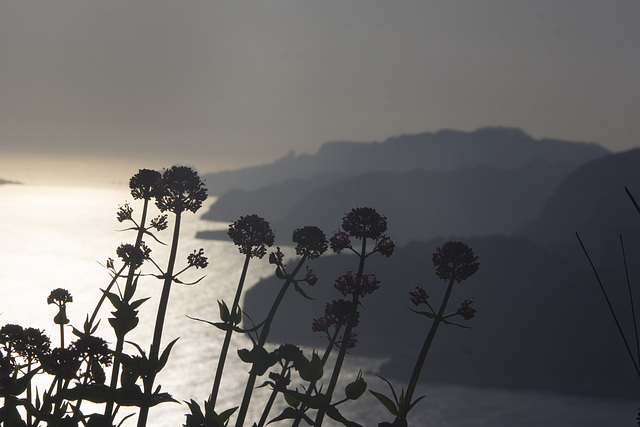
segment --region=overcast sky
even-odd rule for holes
[[[443,128],[469,130],[488,125],[517,126],[533,136],[598,142],[615,151],[640,146],[640,0],[419,0],[413,1],[357,0],[0,0],[0,167],[8,172],[28,169],[27,156],[61,159],[99,158],[104,163],[123,156],[132,163],[190,164],[205,172],[272,161],[290,151],[313,153],[327,140],[373,141],[404,133],[434,132]]]

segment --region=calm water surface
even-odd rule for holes
[[[56,308],[45,303],[51,289],[62,287],[70,291],[74,299],[68,313],[72,323],[80,327],[87,313],[91,312],[100,295],[99,288],[108,285],[109,277],[103,266],[107,258],[115,258],[115,248],[134,239],[133,232],[116,232],[123,227],[114,217],[118,206],[128,201],[135,210],[142,206],[129,195],[127,188],[89,188],[0,185],[0,324],[13,323],[45,329],[55,343],[59,337],[52,321]],[[173,286],[163,342],[180,337],[167,366],[157,381],[179,401],[193,399],[202,402],[210,392],[223,334],[211,326],[188,319],[186,315],[216,321],[217,317],[217,300],[223,299],[231,304],[244,258],[231,243],[195,239],[197,230],[226,229],[229,224],[200,221],[197,215],[185,214],[178,259],[185,263],[186,255],[202,247],[210,261],[204,280],[193,286]],[[440,427],[465,426],[546,427],[635,426],[637,403],[629,401],[614,401],[519,391],[492,390],[450,385],[429,385],[421,390],[427,397],[413,413],[412,425]],[[140,281],[138,295],[152,297],[140,309],[141,324],[127,338],[149,348],[161,282],[152,278]],[[240,403],[248,368],[232,352],[227,364],[218,409],[236,406]],[[375,426],[380,421],[389,419],[372,396],[366,393],[356,405],[344,406],[345,415],[365,426]],[[382,360],[352,357],[343,376],[349,381],[362,368],[371,389],[386,392],[386,386],[374,376]],[[186,405],[166,404],[151,409],[150,426],[182,426]],[[273,272],[266,259],[252,261],[247,288]],[[265,391],[257,389],[249,418],[258,420]],[[155,259],[166,260],[167,250],[149,240]],[[99,330],[99,334],[111,343],[114,339],[105,319]],[[248,347],[250,343],[237,336],[234,340],[235,348]],[[199,271],[190,271],[185,280],[197,280]],[[167,230],[159,236],[168,242],[171,233]],[[104,319],[110,314],[107,306],[102,313]],[[125,407],[120,415],[128,414]]]

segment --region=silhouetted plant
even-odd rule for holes
[[[412,400],[427,355],[432,344],[439,326],[442,323],[465,327],[465,326],[451,322],[449,319],[455,316],[460,316],[467,321],[475,316],[475,310],[470,307],[472,300],[466,299],[454,313],[444,314],[453,289],[455,282],[459,283],[473,275],[479,268],[478,258],[469,246],[461,242],[447,242],[442,247],[438,247],[433,255],[432,260],[436,270],[436,275],[441,279],[448,282],[445,294],[437,312],[431,306],[427,292],[422,287],[417,286],[410,293],[410,301],[417,307],[425,304],[428,310],[424,311],[411,310],[430,319],[434,320],[419,354],[406,391],[403,389],[398,396],[390,382],[381,377],[390,387],[393,399],[379,392],[370,391],[385,407],[392,415],[396,417],[393,423],[382,422],[378,426],[392,426],[396,427],[408,425],[407,417],[411,409],[425,396]]]
[[[175,165],[162,173],[142,168],[129,181],[132,199],[143,201],[140,216],[134,218],[134,207],[126,202],[116,212],[117,221],[131,226],[120,231],[136,231],[135,240],[117,247],[115,260],[110,257],[104,265],[111,278],[81,329],[71,326],[66,305],[74,300],[69,292],[59,287],[52,291],[46,302],[57,307],[53,320],[60,328],[60,346],[52,348],[50,338],[37,329],[8,324],[0,328],[0,422],[7,426],[65,426],[113,427],[118,416],[120,425],[138,412],[137,427],[146,427],[150,408],[158,404],[177,401],[155,383],[157,375],[166,365],[177,338],[162,349],[162,337],[172,284],[194,284],[201,280],[185,283],[180,276],[188,270],[207,268],[209,261],[201,248],[188,253],[183,268],[177,267],[177,253],[183,212],[198,212],[207,196],[204,184],[193,169]],[[358,344],[356,329],[360,320],[359,308],[364,297],[376,291],[381,284],[375,274],[365,272],[365,262],[374,252],[389,258],[394,253],[395,243],[386,233],[388,220],[371,207],[353,208],[343,217],[341,229],[328,240],[322,230],[312,225],[296,229],[291,236],[298,258],[290,269],[285,263],[285,254],[278,248],[268,256],[282,285],[264,319],[256,325],[245,312],[246,323],[241,327],[243,313],[240,302],[251,259],[264,257],[276,238],[268,221],[256,215],[243,216],[229,226],[228,235],[245,258],[233,302],[230,306],[222,300],[218,301],[220,321],[213,322],[197,319],[225,331],[211,394],[201,405],[193,399],[185,403],[191,412],[186,414],[185,427],[226,427],[237,410],[236,427],[244,426],[258,377],[269,374],[258,388],[271,390],[255,427],[281,421],[321,426],[325,415],[346,426],[360,425],[345,418],[338,409],[340,405],[360,398],[368,388],[361,370],[345,388],[343,397],[335,398],[337,385],[347,353]],[[303,285],[314,286],[320,280],[307,263],[321,256],[330,246],[334,253],[351,252],[357,256],[357,268],[348,270],[334,280],[334,286],[343,297],[326,303],[323,314],[312,322],[311,329],[328,339],[321,357],[315,349],[309,357],[295,344],[283,344],[270,351],[266,347],[275,317],[288,290],[292,288],[305,298],[311,299]],[[450,242],[435,251],[433,258],[437,276],[449,283],[444,299],[437,313],[431,306],[424,288],[418,287],[409,295],[413,304],[428,307],[427,311],[413,311],[434,320],[406,391],[398,397],[392,387],[393,400],[379,393],[372,392],[396,417],[395,425],[406,425],[406,416],[416,402],[412,398],[425,357],[439,323],[453,324],[450,319],[457,315],[468,321],[476,314],[468,298],[451,314],[444,313],[453,285],[471,276],[478,268],[477,258],[467,246],[458,242]],[[238,350],[239,359],[251,364],[242,400],[238,407],[217,411],[215,407],[233,332],[245,334],[251,339],[252,347]],[[127,340],[127,335],[139,325],[138,311],[148,298],[135,299],[139,281],[154,277],[161,280],[163,285],[156,313],[151,345],[147,353],[138,343]],[[145,241],[165,245],[155,234],[169,228],[169,214],[173,214],[173,230],[166,267],[162,268]],[[95,335],[99,324],[98,313],[106,300],[114,307],[108,320],[116,339],[114,349],[109,348],[107,341]],[[47,374],[50,381],[42,392],[33,391],[32,380],[37,373]],[[275,417],[270,414],[279,397],[288,405]],[[85,400],[102,409],[100,413],[83,413]],[[66,346],[65,327],[70,327],[76,339]],[[162,213],[148,221],[153,202]],[[122,407],[136,408],[126,415],[117,415]],[[131,345],[138,354],[126,354],[125,344]],[[326,366],[332,354],[337,353],[333,366]],[[331,374],[326,385],[322,383],[325,370]]]
[[[594,273],[595,278],[602,293],[610,313],[615,323],[622,340],[633,365],[637,376],[640,380],[640,336],[638,330],[638,325],[628,266],[624,243],[622,233],[619,237],[621,249],[621,254],[624,265],[629,304],[629,308],[631,312],[633,326],[635,346],[635,350],[631,348],[629,341],[619,320],[618,312],[614,307],[592,259],[591,258],[578,232],[575,232],[576,236],[581,247]],[[629,189],[625,185],[625,191],[637,211],[640,215],[640,206]],[[640,426],[640,409],[639,407],[637,418],[638,425]]]

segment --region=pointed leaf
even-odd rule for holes
[[[309,297],[297,283],[298,282],[294,282],[294,289],[301,295],[305,298],[309,300],[314,300],[313,298]]]
[[[354,422],[348,420],[342,416],[338,410],[334,405],[329,405],[331,406],[328,406],[326,411],[326,415],[348,427],[362,427],[362,426]]]
[[[384,395],[380,393],[370,390],[370,393],[380,401],[392,415],[397,416],[399,415],[398,409],[395,404],[391,399]]]
[[[156,372],[160,372],[164,367],[166,364],[168,360],[168,358],[172,348],[175,344],[179,338],[176,338],[166,347],[161,356],[159,360],[158,365],[156,369]]]

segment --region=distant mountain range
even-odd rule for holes
[[[535,218],[549,195],[566,175],[584,162],[606,155],[608,151],[595,144],[579,143],[547,139],[535,140],[519,130],[506,128],[484,128],[470,133],[446,131],[391,138],[382,143],[330,143],[323,145],[316,155],[288,156],[271,164],[227,172],[205,175],[206,183],[213,193],[226,188],[202,219],[231,222],[243,215],[255,213],[268,219],[279,236],[288,239],[295,228],[312,224],[330,232],[337,230],[343,214],[355,206],[371,206],[388,216],[394,229],[397,242],[404,244],[411,240],[453,235],[476,236],[491,234],[508,235],[522,224]],[[198,237],[227,239],[225,233],[203,232]]]
[[[322,164],[320,151],[316,162],[304,155],[301,159],[290,156],[271,165],[246,170],[245,178],[263,172],[263,188],[241,188],[223,193],[205,217],[230,220],[249,213],[270,214],[282,245],[289,243],[292,228],[308,224],[320,225],[328,235],[338,229],[343,214],[354,206],[373,206],[389,218],[389,233],[401,244],[391,258],[368,257],[368,271],[377,273],[382,288],[363,300],[356,355],[377,355],[391,358],[380,372],[400,387],[405,385],[430,321],[409,311],[408,291],[421,283],[437,305],[445,286],[434,274],[430,259],[434,249],[448,239],[464,240],[480,258],[481,268],[476,275],[456,287],[450,307],[452,311],[466,298],[473,297],[477,316],[466,323],[472,330],[445,326],[438,331],[422,380],[494,387],[521,388],[622,398],[640,398],[638,380],[592,272],[574,233],[579,232],[596,264],[614,306],[625,312],[620,321],[632,333],[619,237],[623,233],[628,260],[640,258],[640,215],[625,192],[625,185],[640,199],[640,149],[613,154],[596,145],[549,140],[537,141],[514,129],[488,128],[469,133],[445,131],[434,134],[393,138],[377,144],[346,144],[340,149],[372,164],[395,165],[384,170],[367,170],[363,165],[323,172],[308,177],[292,174],[275,183],[265,177],[275,175],[276,164],[303,162]],[[320,316],[326,302],[342,296],[333,288],[333,280],[355,264],[353,255],[328,255],[309,263],[321,280],[307,291],[316,301],[307,301],[294,292],[287,296],[271,330],[270,340],[323,347],[325,342],[310,331],[311,319]],[[280,281],[274,277],[264,280],[246,292],[244,309],[257,322],[265,315]],[[375,151],[391,158],[391,145],[412,146],[416,153],[403,170],[400,160],[373,159]],[[640,265],[630,261],[629,272],[637,294]],[[455,135],[449,147],[444,141],[444,135]]]

